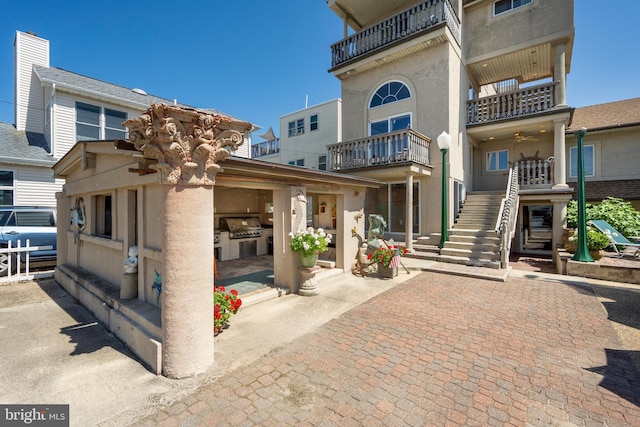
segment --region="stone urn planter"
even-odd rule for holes
[[[604,250],[600,250],[602,249],[598,250],[589,250],[589,252],[591,256],[594,260],[600,260],[604,255]]]
[[[300,253],[301,263],[302,267],[309,268],[313,268],[316,264],[318,259],[319,253],[317,252],[305,256],[301,251]]]

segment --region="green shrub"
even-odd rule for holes
[[[640,235],[640,214],[630,203],[618,198],[607,197],[600,203],[596,205],[586,203],[586,220],[604,220],[625,236],[636,236]],[[567,209],[566,222],[567,227],[572,228],[577,228],[577,201],[573,200],[569,202]]]

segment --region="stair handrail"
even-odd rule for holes
[[[518,165],[517,164],[510,168],[509,173],[505,197],[501,200],[501,204],[496,223],[495,229],[500,241],[501,268],[505,269],[508,268],[509,257],[511,246],[511,242],[515,234],[517,214],[519,207]]]

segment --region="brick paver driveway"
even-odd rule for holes
[[[306,335],[284,348],[263,357],[259,362],[235,371],[146,419],[137,421],[136,425],[344,425],[431,426],[459,425],[570,426],[575,425],[640,426],[640,378],[628,354],[622,347],[602,305],[589,288],[556,283],[513,278],[501,283],[434,273],[423,273],[353,309],[315,332]]]

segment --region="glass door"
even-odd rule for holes
[[[553,207],[550,205],[525,205],[522,207],[521,224],[520,228],[521,232],[521,239],[520,252],[527,253],[537,253],[552,254],[552,229]]]

